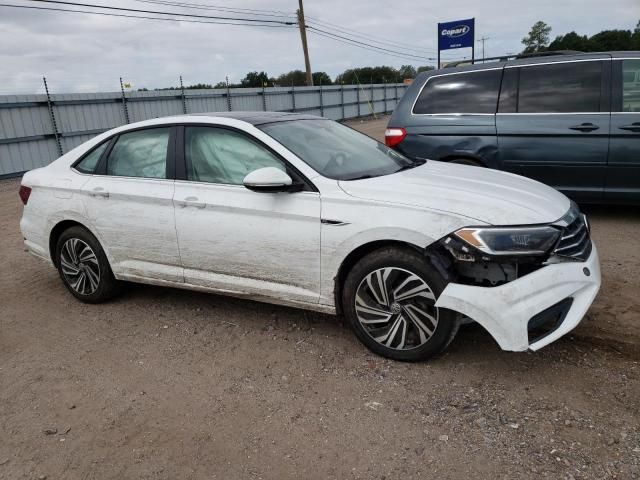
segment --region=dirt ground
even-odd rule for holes
[[[107,304],[92,306],[79,303],[63,288],[56,271],[24,252],[18,224],[22,209],[17,193],[18,180],[0,181],[0,479],[272,479],[565,478],[569,479],[638,478],[640,468],[640,208],[586,207],[602,260],[603,288],[586,318],[573,334],[536,353],[504,353],[479,326],[464,327],[445,355],[426,363],[406,364],[385,360],[368,352],[336,318],[289,308],[165,288],[130,285],[122,296]],[[356,127],[380,138],[387,119],[354,123]]]

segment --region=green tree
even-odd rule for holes
[[[282,74],[277,77],[276,81],[277,85],[282,86],[306,86],[306,73],[301,70],[295,70]]]
[[[399,75],[403,80],[406,79],[413,79],[417,75],[417,71],[415,67],[411,65],[402,65],[399,70]]]
[[[265,71],[259,72],[255,71],[247,73],[245,77],[241,80],[240,85],[241,87],[250,88],[256,88],[266,86],[269,81],[269,77]]]
[[[590,46],[588,37],[585,35],[580,36],[575,32],[573,31],[564,35],[558,36],[549,44],[548,49],[552,51],[565,50],[585,51],[589,51]]]
[[[640,20],[639,20],[634,30],[632,37],[633,49],[636,50],[640,50]]]
[[[417,69],[417,73],[421,73],[421,72],[434,70],[436,68],[433,66],[427,65],[425,66],[419,66]]]
[[[332,85],[332,81],[330,76],[325,72],[315,72],[312,74],[313,82],[314,86],[321,85]]]
[[[377,67],[364,67],[345,70],[345,71],[337,76],[335,83],[354,84],[360,84],[364,85],[372,83],[382,83],[387,82],[394,83],[402,81],[399,71],[392,67],[386,66],[379,66]]]
[[[542,21],[537,21],[532,27],[527,36],[522,39],[522,43],[526,46],[522,53],[532,53],[544,51],[549,42],[549,35],[552,29],[549,25]]]

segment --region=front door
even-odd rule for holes
[[[309,188],[296,193],[259,193],[246,189],[241,182],[248,173],[262,167],[277,167],[294,176],[282,159],[266,147],[245,133],[221,127],[187,126],[184,130],[184,155],[186,166],[186,180],[177,180],[174,198],[177,232],[186,283],[227,291],[256,298],[273,296],[293,302],[318,302],[320,277],[320,198],[318,193]]]
[[[168,280],[175,282],[183,282],[181,265],[175,229],[174,208],[173,204],[174,180],[167,178],[167,154],[170,142],[170,127],[164,127],[133,131],[119,135],[108,156],[104,157],[94,175],[82,187],[83,199],[87,215],[109,254],[113,271],[119,278]]]
[[[612,96],[611,131],[610,148],[605,191],[605,200],[623,203],[627,202],[636,203],[640,202],[640,58],[634,59],[614,60],[614,71],[612,85]]]
[[[601,60],[519,66],[509,66],[505,67],[496,123],[502,169],[537,180],[554,187],[577,200],[596,201],[601,200],[604,188],[609,138],[608,76],[610,72],[610,62]]]

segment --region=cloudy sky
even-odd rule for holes
[[[41,76],[46,75],[52,92],[64,92],[117,90],[119,76],[133,83],[135,88],[177,85],[180,73],[186,83],[217,83],[228,75],[231,81],[239,81],[247,71],[263,70],[272,76],[294,69],[304,69],[299,33],[296,28],[272,28],[146,20],[0,7],[0,94],[41,92]],[[370,51],[309,33],[310,57],[313,71],[327,71],[332,77],[348,68],[362,66],[415,64],[433,64],[429,57],[436,57],[436,23],[472,17],[476,17],[476,38],[489,37],[486,43],[486,56],[521,51],[520,41],[535,21],[542,20],[552,26],[551,38],[570,31],[591,35],[605,29],[633,29],[640,17],[640,0],[536,0],[534,9],[529,1],[511,0],[430,0],[304,0],[308,24],[318,21],[337,25],[345,31],[332,31],[340,35],[360,34],[394,43],[379,46],[424,58],[403,58],[398,55]],[[181,0],[185,2],[232,8],[270,10],[272,15],[295,13],[298,0]],[[209,10],[188,10],[136,0],[68,0],[73,2],[198,14],[259,18],[255,16]],[[0,3],[65,8],[73,7],[18,0],[7,0]],[[461,58],[470,54],[465,50],[452,50],[442,58]],[[269,20],[287,20],[282,16],[271,16]],[[351,37],[369,43],[369,38]]]

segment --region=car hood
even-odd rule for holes
[[[556,221],[566,213],[571,204],[567,197],[554,189],[531,179],[504,172],[478,167],[461,165],[429,160],[426,164],[399,173],[367,179],[339,182],[340,187],[349,195],[363,199],[407,205],[449,212],[485,223],[495,225],[538,224]]]

